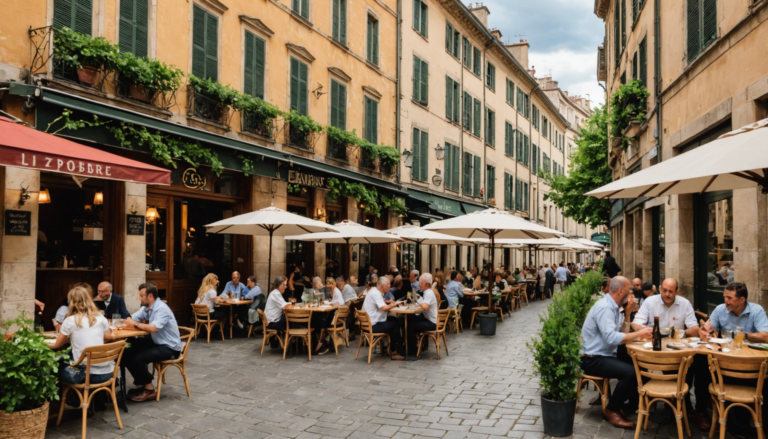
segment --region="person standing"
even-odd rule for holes
[[[603,273],[607,274],[608,278],[612,278],[616,276],[621,272],[621,268],[619,266],[616,262],[614,257],[612,257],[610,251],[606,251],[606,256],[604,260],[603,269]]]
[[[398,305],[396,303],[386,304],[382,296],[390,291],[390,280],[386,277],[382,277],[378,279],[376,286],[371,288],[366,295],[363,305],[363,309],[369,316],[372,326],[373,333],[385,333],[389,334],[391,344],[390,348],[395,350],[396,354],[391,359],[399,361],[405,359],[403,355],[404,351],[398,320],[392,316],[388,317],[386,312]]]
[[[112,292],[113,288],[111,283],[104,281],[97,285],[97,296],[94,298],[97,308],[104,310],[104,314],[107,318],[111,318],[115,314],[120,314],[123,319],[128,317],[130,314],[127,309],[123,297]]]
[[[568,279],[569,272],[565,267],[562,261],[559,266],[555,272],[555,276],[557,277],[557,282],[560,287],[560,291],[564,291],[563,290]]]

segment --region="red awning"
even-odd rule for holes
[[[41,170],[88,177],[150,184],[169,185],[171,171],[109,153],[14,123],[11,119],[0,117],[0,165]]]

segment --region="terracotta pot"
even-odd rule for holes
[[[47,402],[42,406],[33,410],[13,412],[9,413],[4,410],[0,410],[0,439],[44,439],[49,411],[49,403]]]
[[[77,74],[79,82],[86,85],[93,86],[96,80],[98,72],[98,68],[91,66],[84,66],[81,68],[77,68]]]
[[[136,85],[131,85],[129,91],[129,96],[132,98],[143,102],[150,103],[154,94],[154,90],[148,89],[144,86]]]

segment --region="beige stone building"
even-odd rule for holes
[[[636,77],[645,84],[650,94],[647,104],[648,122],[626,134],[632,138],[628,149],[612,148],[610,164],[617,179],[696,148],[729,131],[766,117],[768,93],[768,59],[764,55],[768,32],[768,1],[689,0],[664,4],[662,9],[659,1],[595,0],[595,14],[605,21],[605,45],[598,49],[598,79],[606,84],[608,99],[622,84]],[[681,293],[692,301],[696,309],[707,312],[722,301],[723,283],[733,280],[746,283],[750,293],[749,300],[767,306],[768,278],[765,274],[766,251],[768,247],[766,197],[758,188],[690,195],[614,200],[611,218],[611,247],[625,275],[658,283],[666,277],[679,279]]]

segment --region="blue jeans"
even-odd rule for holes
[[[59,377],[62,382],[69,384],[81,384],[85,382],[86,374],[86,369],[85,365],[69,366],[59,368]],[[107,381],[113,377],[113,373],[105,374],[92,374],[90,376],[90,383],[93,384],[102,383]]]

